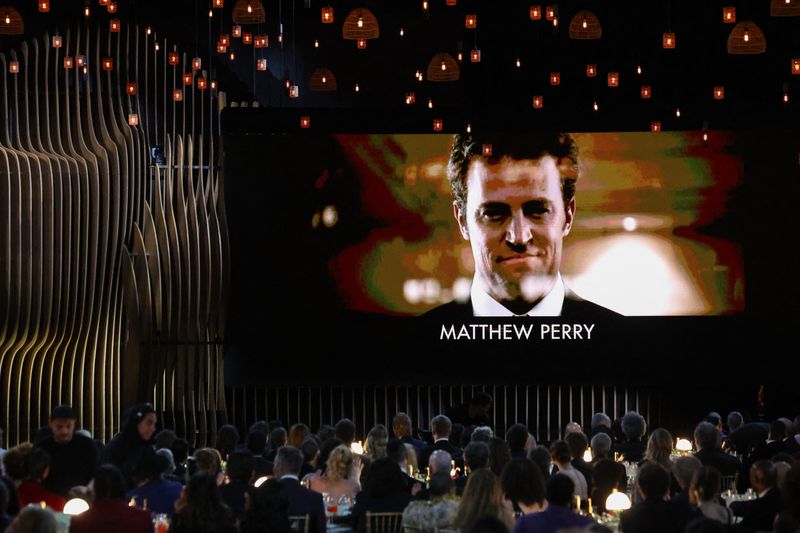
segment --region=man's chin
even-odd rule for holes
[[[556,275],[540,274],[533,273],[529,270],[522,272],[515,272],[503,277],[503,298],[494,298],[499,301],[503,300],[510,301],[525,301],[533,304],[539,301],[552,290],[554,284],[556,279]]]

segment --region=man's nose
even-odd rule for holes
[[[517,245],[526,245],[532,238],[532,234],[530,222],[521,210],[520,210],[513,213],[506,231],[506,239],[510,244]]]

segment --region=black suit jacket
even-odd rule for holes
[[[295,516],[309,514],[311,518],[310,531],[315,531],[318,533],[325,533],[326,529],[326,522],[325,511],[321,494],[309,490],[302,486],[299,481],[291,478],[283,478],[282,481],[285,485],[289,501],[288,515]]]
[[[766,442],[769,432],[769,424],[761,422],[751,422],[744,425],[735,431],[729,434],[726,439],[730,447],[740,454],[747,455],[756,447]]]
[[[458,466],[463,466],[462,450],[452,444],[447,440],[440,440],[432,444],[431,444],[422,450],[418,457],[418,465],[421,471],[425,473],[425,468],[428,467],[429,459],[432,453],[437,450],[442,450],[449,453]]]
[[[704,466],[714,466],[724,476],[730,476],[734,475],[741,470],[741,464],[738,459],[726,453],[719,449],[703,449],[695,453],[695,457],[700,460]]]
[[[566,292],[561,314],[561,318],[591,323],[597,320],[610,319],[622,316],[615,312],[587,300],[582,299],[566,287]],[[471,300],[463,304],[453,301],[435,308],[422,315],[426,320],[439,321],[470,321],[474,316]]]
[[[740,526],[761,531],[772,531],[774,520],[776,515],[783,510],[783,504],[780,491],[776,488],[772,488],[763,497],[748,501],[739,501],[730,503],[730,508],[734,515],[743,517]]]
[[[635,505],[630,509],[622,513],[620,517],[620,528],[623,533],[682,533],[685,529],[687,523],[693,519],[702,516],[698,510],[691,508],[687,505],[663,500],[646,500]]]

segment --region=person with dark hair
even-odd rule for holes
[[[758,496],[756,500],[731,502],[730,508],[734,515],[742,517],[741,526],[763,531],[771,531],[776,515],[782,511],[784,507],[783,499],[777,484],[777,474],[775,466],[770,460],[759,460],[753,464],[749,471],[750,485]]]
[[[752,450],[766,441],[769,434],[770,425],[763,422],[751,422],[745,423],[745,419],[741,413],[737,411],[733,411],[727,416],[728,428],[728,433],[725,440],[727,447],[740,455],[745,456],[749,455]]]
[[[666,500],[670,485],[670,477],[668,472],[662,467],[654,463],[647,463],[638,470],[637,481],[637,489],[641,495],[642,501],[636,504],[630,509],[622,513],[620,517],[620,528],[623,533],[682,532],[689,521],[699,516],[699,512],[687,505]]]
[[[245,511],[246,503],[246,495],[251,493],[251,485],[254,475],[254,462],[252,453],[247,450],[238,450],[230,453],[226,468],[226,476],[229,482],[220,486],[220,491],[223,502],[231,509],[235,519],[241,517]]]
[[[119,468],[110,464],[103,464],[97,470],[89,486],[90,490],[94,495],[94,499],[89,509],[82,514],[71,517],[69,533],[93,533],[109,531],[116,533],[153,533],[153,528],[150,512],[134,507],[129,507],[125,497],[126,481]]]
[[[327,462],[332,451],[341,445],[344,445],[342,441],[336,438],[329,438],[321,444],[320,451],[317,457],[316,464],[316,473],[319,474],[324,473],[327,468]]]
[[[574,499],[574,483],[568,476],[556,475],[546,484],[546,506],[543,511],[527,514],[520,518],[514,528],[513,533],[554,533],[562,529],[572,528],[585,529],[595,523],[591,518],[577,514],[570,509]]]
[[[343,418],[336,423],[334,427],[335,437],[341,440],[349,448],[355,439],[356,426],[349,418]]]
[[[584,452],[588,449],[589,444],[588,439],[583,432],[572,432],[566,435],[564,439],[570,449],[572,456],[571,465],[583,475],[587,484],[587,490],[591,493],[592,485],[592,464],[583,459]]]
[[[48,475],[50,460],[48,452],[40,448],[34,448],[27,454],[26,461],[26,478],[17,488],[17,494],[20,507],[24,507],[29,504],[38,504],[43,502],[54,511],[61,512],[66,502],[65,498],[49,491],[42,485]]]
[[[152,438],[156,430],[157,417],[153,407],[149,402],[131,407],[123,417],[123,424],[119,433],[113,437],[103,451],[103,463],[109,463],[118,467],[125,478],[128,487],[133,487],[133,473],[138,463],[148,456],[154,455],[155,451],[152,442]]]
[[[144,508],[153,513],[173,514],[175,507],[175,502],[180,498],[183,487],[179,482],[165,479],[164,476],[168,466],[167,458],[157,454],[143,458],[141,462],[136,465],[133,476],[135,488],[127,492],[126,498],[129,502],[133,500],[137,507]]]
[[[579,317],[593,323],[595,318],[615,315],[610,311],[580,298],[567,288],[560,274],[563,240],[572,230],[576,208],[575,193],[579,170],[578,149],[572,136],[560,133],[499,134],[488,132],[484,134],[458,134],[454,136],[448,168],[448,175],[453,195],[453,213],[463,238],[470,243],[475,266],[469,304],[451,302],[428,313],[431,318],[447,319],[477,316],[510,316],[519,315]]]
[[[563,475],[569,477],[573,482],[575,494],[585,500],[589,494],[587,481],[583,474],[573,467],[571,463],[572,459],[572,453],[569,447],[565,441],[561,440],[552,442],[550,447],[551,457],[554,464],[558,469],[557,475]]]
[[[316,462],[320,449],[319,445],[315,439],[311,437],[307,437],[301,444],[299,448],[304,456],[304,462],[299,476],[302,480],[306,475],[314,473],[316,469]]]
[[[672,470],[673,477],[678,486],[678,492],[671,497],[673,502],[689,505],[690,501],[690,486],[696,472],[702,467],[702,463],[697,458],[692,455],[678,457],[673,463]]]
[[[321,494],[307,489],[301,485],[298,477],[303,461],[303,456],[299,449],[290,446],[284,446],[277,451],[274,467],[275,478],[284,483],[289,502],[288,512],[290,516],[309,514],[311,518],[310,530],[319,533],[325,533],[326,527],[325,511]]]
[[[221,426],[217,434],[215,448],[218,450],[223,461],[227,461],[228,457],[236,448],[239,442],[240,437],[237,428],[233,425],[228,424]]]
[[[300,448],[302,444],[305,440],[310,434],[310,430],[308,426],[302,423],[298,423],[291,426],[289,430],[287,440],[287,444],[288,444],[297,448]]]
[[[425,446],[425,442],[414,437],[412,423],[410,416],[403,412],[399,412],[392,418],[392,431],[395,437],[405,444],[411,444],[415,449],[417,454],[419,454]]]
[[[217,483],[216,476],[206,472],[198,472],[191,477],[175,507],[176,511],[169,529],[170,533],[236,533],[236,529],[233,524],[233,518],[229,508],[223,503]]]
[[[274,461],[277,450],[286,444],[288,440],[288,435],[286,429],[282,427],[276,427],[270,431],[268,444],[270,451],[266,456],[266,459],[270,461]]]
[[[50,457],[49,473],[43,484],[45,489],[66,498],[69,494],[70,489],[77,486],[87,486],[92,477],[98,464],[98,451],[92,439],[75,433],[75,428],[77,416],[74,410],[69,405],[59,405],[52,410],[48,424],[51,434],[39,442],[37,447],[46,450]]]
[[[525,514],[537,512],[544,510],[546,494],[544,478],[538,466],[526,458],[517,458],[510,461],[503,470],[500,479],[505,499],[511,502],[515,512],[520,511]]]
[[[174,442],[177,438],[176,434],[173,430],[169,429],[164,429],[155,434],[154,440],[154,446],[156,451],[163,448],[171,448]]]
[[[706,517],[728,525],[732,524],[733,515],[730,509],[719,503],[719,499],[721,488],[721,474],[717,469],[711,466],[702,466],[695,474],[692,481],[690,490],[691,500],[702,513]]]
[[[484,516],[493,516],[500,520],[510,529],[513,525],[513,515],[510,509],[504,505],[502,491],[498,477],[488,469],[478,469],[471,474],[460,503],[455,525],[460,531],[470,531],[475,523]]]
[[[516,423],[509,428],[506,433],[506,438],[512,458],[525,458],[530,447],[535,446],[536,444],[535,439],[529,439],[530,435],[527,428],[524,424]]]
[[[323,443],[328,440],[335,437],[335,431],[333,427],[329,425],[323,424],[318,429],[316,434],[318,438],[320,443]]]
[[[408,461],[409,455],[414,453],[414,449],[413,445],[404,443],[398,439],[389,439],[386,449],[388,458],[397,464],[403,473],[408,493],[415,497],[423,488],[416,478],[408,475]]]
[[[592,471],[592,488],[589,493],[595,509],[601,513],[606,511],[605,506],[606,499],[615,489],[624,493],[627,486],[627,473],[624,465],[606,458],[600,460],[595,463]],[[599,433],[596,437],[601,435],[607,436]]]
[[[267,434],[260,431],[252,431],[247,434],[246,441],[246,448],[253,455],[254,467],[254,475],[256,479],[263,476],[271,475],[273,471],[273,462],[265,457],[265,451],[267,444]]]
[[[511,460],[511,454],[507,443],[503,439],[496,437],[492,437],[489,441],[489,453],[488,468],[499,478],[504,468]]]
[[[734,476],[741,468],[741,464],[738,459],[722,451],[720,434],[714,426],[709,422],[699,422],[694,431],[694,438],[695,444],[698,450],[694,455],[699,459],[704,466],[713,466],[724,476]]]
[[[455,479],[455,489],[456,495],[461,496],[468,481],[470,473],[480,468],[488,467],[490,452],[489,445],[483,442],[471,442],[464,448],[463,455],[465,468],[464,473],[465,474]]]
[[[288,517],[289,499],[285,483],[277,480],[272,479],[267,481],[251,492],[250,503],[242,518],[240,528],[241,533],[294,533]]]
[[[183,484],[185,484],[188,479],[186,462],[189,455],[189,449],[188,440],[181,438],[177,438],[170,447],[171,451],[172,451],[175,465],[175,470],[172,476]]]
[[[366,512],[402,512],[410,502],[411,496],[408,491],[405,478],[397,463],[388,458],[383,458],[374,461],[371,465],[370,471],[362,491],[357,494],[355,503],[351,510],[351,522],[355,530],[361,532],[366,531]]]
[[[462,450],[451,443],[449,438],[452,428],[452,423],[449,417],[444,415],[437,415],[431,419],[431,429],[434,442],[426,447],[418,456],[418,464],[420,469],[424,469],[429,463],[430,455],[437,450],[442,450],[448,452],[458,465],[463,465],[462,454]]]
[[[528,458],[538,466],[542,473],[546,483],[552,476],[552,458],[550,450],[546,447],[542,445],[537,445],[528,452]]]
[[[621,430],[624,436],[624,441],[618,444],[615,451],[620,453],[625,461],[638,463],[643,459],[646,448],[646,444],[643,440],[646,432],[646,421],[637,411],[630,411],[621,418]]]
[[[403,528],[418,530],[422,533],[434,533],[441,530],[454,528],[459,506],[459,500],[454,497],[454,485],[448,473],[442,472],[437,472],[430,477],[428,489],[430,500],[414,500],[403,510],[402,524]]]
[[[452,424],[457,423],[461,424],[465,427],[474,426],[485,426],[492,427],[491,419],[488,414],[492,406],[493,402],[492,396],[484,392],[476,392],[467,403],[457,405],[453,406],[446,410],[445,414],[450,420]]]

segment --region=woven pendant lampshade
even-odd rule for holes
[[[760,28],[752,21],[740,21],[733,29],[728,37],[727,46],[727,50],[729,54],[738,55],[744,55],[761,54],[766,52],[766,40],[764,35]]]
[[[0,35],[20,35],[24,33],[24,22],[20,14],[14,7],[4,6],[0,8]]]
[[[589,10],[580,10],[572,19],[569,26],[569,35],[571,39],[587,40],[600,39],[602,35],[602,30],[600,22],[597,16]]]
[[[457,81],[460,77],[460,71],[457,61],[448,53],[441,52],[434,55],[427,68],[427,77],[429,81],[438,82]]]
[[[784,0],[771,0],[770,7],[770,15],[777,17],[800,16],[800,1],[796,0],[792,0],[788,3]]]
[[[314,70],[311,76],[310,83],[310,91],[320,92],[335,91],[337,88],[337,82],[335,76],[331,70],[321,67]]]
[[[238,0],[234,7],[232,17],[234,23],[243,25],[250,24],[260,24],[265,22],[266,18],[266,14],[263,5],[260,0]]]
[[[369,9],[363,8],[356,8],[348,14],[343,25],[343,38],[348,40],[375,39],[379,37],[379,27],[377,19]]]

